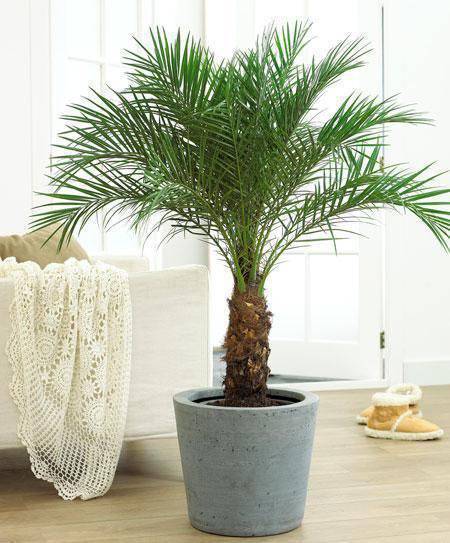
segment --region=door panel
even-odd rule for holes
[[[295,279],[298,296],[292,290],[292,262],[288,261],[281,265],[277,273],[284,278],[283,286],[284,294],[292,292],[290,314],[301,314],[302,318],[297,320],[295,324],[290,320],[289,326],[277,325],[277,302],[271,304],[274,322],[271,334],[271,349],[270,365],[273,373],[325,378],[352,379],[374,379],[380,377],[381,355],[379,344],[379,335],[382,325],[381,225],[364,228],[369,237],[358,242],[358,251],[335,254],[318,252],[314,250],[300,254],[292,255],[291,259],[297,258],[302,261],[305,270]],[[270,279],[266,288],[269,302],[279,296]]]

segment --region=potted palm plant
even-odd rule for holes
[[[149,218],[155,217],[158,226],[168,222],[172,232],[192,232],[214,245],[235,278],[229,301],[230,318],[225,340],[226,373],[222,388],[187,391],[174,400],[191,524],[202,530],[229,535],[263,535],[283,532],[298,526],[302,521],[318,399],[314,394],[268,389],[271,316],[264,293],[268,276],[288,249],[323,238],[335,241],[349,233],[360,218],[386,206],[403,208],[417,216],[446,248],[450,222],[440,203],[448,191],[433,186],[427,167],[415,172],[380,163],[387,124],[428,122],[422,116],[389,100],[350,95],[323,123],[317,120],[315,109],[318,98],[343,75],[362,66],[367,50],[361,39],[341,41],[320,60],[298,63],[308,39],[309,25],[299,23],[265,31],[252,49],[236,52],[231,60],[217,62],[209,50],[189,36],[169,40],[162,28],[151,31],[148,46],[140,43],[138,52],[127,52],[125,63],[129,68],[130,87],[107,95],[94,91],[94,98],[72,106],[57,154],[52,162],[51,200],[33,215],[34,228],[54,226],[61,245],[102,209],[106,224],[118,216],[130,221],[135,229],[149,228]]]

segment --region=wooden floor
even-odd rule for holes
[[[425,388],[423,414],[444,428],[446,435],[442,440],[434,442],[396,442],[366,438],[362,428],[354,424],[354,415],[367,404],[372,391],[325,392],[320,394],[321,404],[313,460],[307,509],[303,525],[300,529],[277,537],[242,539],[236,541],[295,543],[357,542],[374,543],[450,543],[450,386]],[[185,498],[176,439],[164,439],[132,443],[126,446],[113,487],[105,497],[87,502],[65,502],[56,496],[52,486],[36,479],[25,466],[24,452],[0,451],[0,542],[78,542],[216,543],[227,538],[201,533],[190,527],[186,514]]]

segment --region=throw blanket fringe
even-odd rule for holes
[[[18,436],[28,451],[33,472],[37,477],[53,483],[62,498],[69,500],[79,497],[84,500],[104,495],[112,484],[122,444],[127,411],[131,355],[131,306],[127,273],[102,263],[91,265],[87,262],[70,259],[63,264],[50,264],[42,271],[35,262],[17,263],[13,257],[0,262],[0,276],[14,279],[15,293],[10,310],[12,333],[7,346],[7,352],[13,371],[10,391],[19,411]]]

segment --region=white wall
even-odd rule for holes
[[[0,44],[2,75],[0,85],[0,101],[2,113],[2,126],[0,134],[0,235],[25,230],[31,203],[32,156],[31,147],[31,98],[29,0],[16,0],[12,2],[0,2]]]
[[[2,129],[0,133],[0,162],[1,166],[0,183],[0,235],[26,231],[30,214],[31,206],[37,201],[33,196],[33,190],[39,190],[45,183],[46,179],[45,175],[50,149],[51,122],[50,41],[50,17],[49,0],[16,0],[12,2],[0,1],[0,44],[2,71],[2,77],[0,87],[0,100],[2,112]]]
[[[397,216],[389,214],[387,226],[387,338],[392,380],[415,379],[425,383],[450,382],[450,260],[426,228],[411,216]],[[389,162],[407,162],[417,167],[437,160],[435,171],[450,170],[450,145],[448,136],[450,124],[450,74],[448,62],[448,52],[450,48],[450,3],[446,0],[423,1],[419,0],[388,0],[385,4],[386,95],[400,93],[399,101],[416,104],[420,110],[428,112],[435,121],[435,127],[422,126],[397,129],[393,132],[387,158]],[[450,188],[450,173],[442,177],[441,183]],[[447,363],[436,365],[439,360]]]

